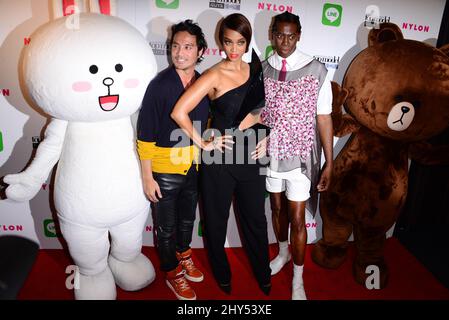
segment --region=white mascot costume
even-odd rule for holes
[[[106,14],[115,12],[115,3],[110,1],[74,2],[80,7],[63,8],[63,0],[53,2],[53,10],[58,18],[41,27],[32,35],[30,44],[24,53],[24,78],[31,97],[39,107],[52,117],[33,161],[26,170],[18,174],[7,175],[3,180],[10,185],[6,190],[7,198],[18,201],[27,201],[34,197],[48,177],[51,170],[58,161],[54,191],[54,200],[63,236],[67,243],[71,256],[78,267],[79,288],[75,290],[75,299],[116,299],[116,284],[124,290],[133,291],[141,289],[151,283],[155,277],[153,265],[141,252],[143,231],[149,211],[149,203],[143,192],[139,162],[135,148],[135,135],[130,116],[139,109],[147,86],[156,73],[157,67],[151,48],[139,31],[121,19]],[[63,13],[74,8],[76,15],[63,17]],[[89,6],[91,13],[76,11]]]

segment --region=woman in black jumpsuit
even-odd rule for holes
[[[268,295],[271,287],[271,272],[269,265],[267,222],[265,214],[265,175],[261,173],[261,165],[259,161],[252,160],[249,154],[256,146],[258,140],[240,139],[243,134],[250,135],[255,133],[251,129],[241,132],[238,127],[246,117],[262,107],[264,97],[262,72],[260,62],[254,53],[251,64],[244,63],[240,58],[248,49],[248,45],[251,39],[251,28],[247,19],[242,14],[232,14],[224,19],[220,27],[219,36],[227,58],[211,68],[187,90],[175,106],[171,116],[203,151],[201,173],[201,190],[204,209],[204,221],[206,245],[214,275],[221,289],[230,294],[231,289],[231,269],[224,249],[230,206],[234,195],[236,202],[236,212],[243,236],[242,242],[245,248],[255,276],[263,292]],[[196,101],[208,94],[212,102],[212,127],[217,132],[211,141],[204,141],[195,130],[188,116],[189,112],[194,108]]]

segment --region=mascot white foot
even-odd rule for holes
[[[75,287],[75,300],[116,300],[116,287],[113,275],[109,267],[106,268],[106,269],[98,274],[90,276],[81,274],[77,270],[75,274],[75,279],[79,279],[78,282],[78,288]]]
[[[148,258],[142,254],[139,254],[134,260],[127,262],[119,260],[110,255],[108,261],[109,266],[114,276],[115,281],[118,286],[123,289],[127,291],[136,291],[141,289],[145,287],[151,283],[155,278],[155,272],[154,268],[152,264]]]

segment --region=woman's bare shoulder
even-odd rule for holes
[[[212,66],[203,73],[206,74],[218,75],[222,72],[223,68],[223,64],[221,60],[220,62],[219,62]]]
[[[210,81],[214,83],[214,84],[218,86],[220,81],[225,77],[224,70],[222,62],[218,62],[218,63],[210,67],[210,68],[203,72],[204,80]]]

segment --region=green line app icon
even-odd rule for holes
[[[199,237],[203,237],[203,232],[204,224],[202,220],[200,220],[198,224],[198,235]]]
[[[342,6],[337,4],[327,3],[325,3],[323,7],[322,20],[322,24],[329,26],[333,26],[337,27],[340,26],[342,17]]]
[[[46,219],[43,221],[44,229],[44,233],[46,237],[57,237],[56,231],[55,224],[53,219]]]
[[[3,145],[2,133],[0,130],[0,152],[3,151],[4,148]]]
[[[270,45],[266,47],[265,52],[265,59],[267,59],[271,54],[274,50],[273,46],[271,45]]]
[[[169,9],[177,9],[179,6],[179,0],[156,0],[156,5],[158,8]]]

